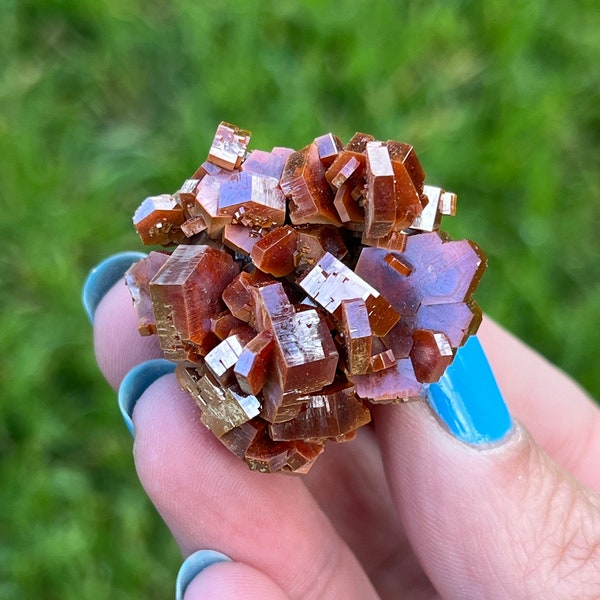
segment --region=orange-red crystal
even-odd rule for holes
[[[484,253],[471,240],[453,241],[439,229],[443,216],[456,214],[456,195],[425,183],[425,174],[412,145],[390,140],[383,142],[366,133],[356,133],[345,146],[333,133],[324,133],[299,151],[277,146],[270,151],[248,150],[251,133],[225,122],[219,125],[207,158],[173,195],[165,194],[146,199],[135,213],[134,224],[143,242],[166,247],[136,263],[125,276],[139,315],[140,334],[157,334],[165,357],[177,363],[177,380],[199,405],[202,421],[227,448],[256,471],[307,473],[328,441],[349,441],[370,419],[371,404],[394,403],[421,398],[428,383],[438,380],[458,349],[478,328],[482,313],[472,296],[487,264]]]

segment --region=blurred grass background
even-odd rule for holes
[[[459,193],[459,217],[444,222],[453,236],[475,238],[489,254],[490,266],[477,296],[484,309],[578,379],[596,397],[600,396],[599,342],[600,274],[600,101],[600,14],[593,0],[522,1],[364,2],[353,0],[284,2],[124,0],[0,1],[0,222],[4,248],[0,261],[0,598],[170,598],[180,555],[136,482],[131,457],[131,440],[118,415],[115,397],[94,366],[90,327],[79,304],[80,287],[89,268],[111,252],[141,248],[129,217],[144,196],[173,191],[203,161],[218,121],[227,120],[254,131],[252,148],[268,149],[274,145],[300,147],[331,129],[345,141],[357,130],[414,143],[431,182]]]

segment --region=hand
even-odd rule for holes
[[[454,376],[455,389],[436,387],[435,411],[424,402],[379,406],[373,411],[373,426],[363,427],[353,442],[329,445],[308,476],[265,475],[249,471],[246,465],[233,456],[200,424],[198,410],[189,394],[182,392],[163,361],[137,368],[121,387],[121,402],[134,420],[134,459],[140,480],[186,557],[203,547],[217,550],[231,558],[204,568],[180,594],[187,600],[204,598],[285,599],[389,598],[412,599],[600,599],[600,410],[581,389],[557,369],[487,318],[478,333],[514,420],[508,415],[497,389],[480,371],[482,356],[475,341],[464,353],[464,372]],[[96,356],[102,372],[116,390],[132,367],[162,355],[156,337],[139,338],[130,296],[120,276],[135,258],[126,256],[103,262],[87,282],[83,300],[93,318]],[[462,408],[454,394],[468,382],[474,382]],[[457,416],[467,417],[465,430],[451,425]],[[484,437],[494,443],[476,445]],[[210,563],[215,555],[201,554]]]

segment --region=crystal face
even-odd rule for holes
[[[370,419],[370,405],[397,402],[421,399],[428,384],[439,379],[462,344],[477,331],[483,314],[472,296],[487,265],[484,253],[470,240],[453,241],[440,228],[443,217],[456,215],[456,194],[425,183],[425,173],[412,145],[395,141],[381,141],[358,131],[345,146],[331,131],[319,136],[299,151],[284,147],[248,151],[251,133],[226,122],[219,125],[206,159],[173,193],[146,198],[133,216],[134,225],[144,244],[164,246],[132,266],[125,276],[137,312],[140,335],[157,335],[165,357],[177,363],[176,375],[180,386],[192,396],[201,411],[201,422],[234,454],[256,471],[307,473],[328,442],[350,441]]]

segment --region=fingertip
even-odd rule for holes
[[[119,388],[118,395],[118,403],[120,411],[126,426],[133,437],[135,437],[135,427],[132,419],[133,411],[137,402],[141,396],[151,384],[164,375],[171,373],[175,370],[175,364],[165,359],[153,359],[137,365],[130,370],[124,378]]]
[[[190,583],[203,571],[211,565],[231,560],[227,555],[213,550],[203,549],[191,554],[185,559],[180,568],[176,580],[176,600],[182,600]]]
[[[142,336],[138,330],[138,318],[132,299],[124,280],[119,278],[105,294],[98,305],[94,314],[94,347],[97,361],[101,371],[109,383],[114,389],[118,388],[128,371],[140,363],[163,356],[158,339],[156,335]]]
[[[468,444],[478,446],[501,443],[509,434],[513,428],[513,421],[499,388],[493,372],[483,349],[476,336],[472,336],[465,345],[459,348],[454,359],[438,382],[430,384],[427,391],[427,398],[430,408],[454,437]]]
[[[269,577],[261,571],[247,564],[239,562],[234,562],[226,556],[214,551],[200,551],[200,561],[208,560],[208,564],[204,565],[195,573],[192,569],[186,570],[181,582],[178,575],[176,594],[176,600],[238,600],[242,598],[246,600],[289,600],[288,595]],[[181,584],[188,578],[187,583],[184,588]],[[186,561],[196,555],[191,555]],[[217,558],[211,561],[212,556]],[[220,559],[218,555],[225,558]]]
[[[108,257],[91,269],[84,283],[82,290],[82,303],[85,311],[91,324],[94,325],[94,317],[99,304],[107,293],[112,287],[124,274],[131,265],[145,257],[147,255],[141,252],[130,251],[118,253]]]

